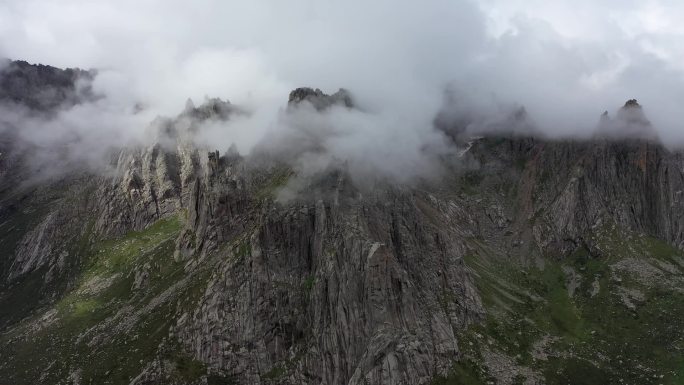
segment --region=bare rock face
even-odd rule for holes
[[[219,370],[232,373],[246,383],[258,381],[270,372],[282,372],[279,383],[326,383],[373,384],[428,383],[435,373],[445,373],[460,353],[454,332],[482,318],[481,304],[463,263],[466,247],[460,240],[461,232],[445,226],[449,219],[428,196],[413,196],[410,192],[390,189],[360,200],[343,180],[333,178],[310,187],[321,198],[285,204],[237,200],[229,204],[229,195],[202,195],[194,205],[207,207],[197,218],[195,239],[204,239],[204,247],[217,246],[239,233],[239,241],[212,277],[199,307],[176,326],[174,334],[202,361]],[[215,184],[236,179],[215,177]],[[242,186],[256,186],[252,180]],[[220,172],[230,174],[230,166]],[[216,190],[231,191],[227,186]]]
[[[102,209],[95,226],[97,232],[104,235],[121,235],[132,229],[141,230],[158,220],[175,214],[184,207],[203,172],[203,166],[209,161],[199,154],[204,151],[196,147],[193,141],[194,132],[198,130],[201,123],[208,120],[226,120],[233,114],[242,112],[230,104],[219,99],[208,99],[198,108],[189,100],[185,110],[176,119],[170,120],[158,119],[151,127],[157,134],[155,142],[147,147],[122,149],[113,163],[116,168],[113,179],[97,190]]]
[[[144,149],[129,149],[121,151],[117,160],[117,169],[115,178],[105,183],[98,191],[98,197],[102,204],[99,217],[95,226],[97,232],[106,235],[120,235],[132,229],[140,230],[159,219],[167,217],[181,208],[181,183],[180,179],[181,159],[178,154],[167,151],[158,144]]]
[[[33,229],[24,236],[16,251],[16,255],[10,268],[10,272],[8,278],[10,281],[19,276],[30,272],[43,266],[50,264],[49,258],[63,258],[69,254],[64,250],[55,250],[57,245],[53,244],[59,230],[64,223],[64,218],[60,218],[61,213],[51,212]]]
[[[580,247],[592,248],[587,239],[592,231],[606,223],[617,223],[621,228],[640,233],[651,234],[678,247],[684,246],[683,227],[678,218],[684,214],[681,204],[681,193],[684,189],[683,160],[681,152],[672,152],[649,140],[626,139],[618,141],[601,140],[583,141],[543,141],[531,139],[526,140],[507,138],[500,141],[492,150],[491,143],[496,139],[483,139],[474,145],[469,154],[487,165],[491,172],[498,168],[502,170],[514,164],[524,165],[524,172],[511,178],[520,178],[521,189],[518,204],[523,211],[517,215],[528,220],[535,219],[531,230],[535,235],[531,240],[544,250],[565,255]],[[496,171],[497,178],[510,178]]]

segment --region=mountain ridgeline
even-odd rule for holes
[[[153,127],[164,134],[162,141],[116,150],[107,173],[77,170],[60,177],[27,184],[26,147],[17,145],[11,134],[22,127],[4,128],[0,164],[0,380],[8,384],[544,384],[681,384],[684,380],[684,153],[662,146],[636,101],[629,101],[614,119],[602,116],[596,137],[589,140],[547,140],[533,135],[493,134],[472,138],[463,120],[442,119],[437,126],[453,139],[453,154],[441,158],[442,176],[400,185],[384,179],[364,184],[351,177],[342,163],[306,177],[278,156],[242,155],[232,149],[222,153],[196,145],[191,138],[205,120],[227,120],[243,110],[219,99],[209,99],[198,107],[191,103],[175,118],[158,118]],[[89,101],[93,93],[73,92],[94,76],[89,72],[15,63],[2,69],[0,99],[42,113]],[[343,89],[332,95],[303,87],[290,93],[288,110],[307,102],[321,113],[333,106],[356,108],[351,94]],[[525,120],[524,110],[513,115],[518,125]],[[619,136],[623,127],[635,135]]]

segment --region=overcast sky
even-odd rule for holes
[[[313,86],[332,93],[339,87],[349,88],[376,118],[370,125],[378,125],[378,142],[402,134],[412,146],[416,137],[422,137],[440,105],[444,87],[449,84],[460,92],[465,107],[486,111],[510,104],[524,105],[537,124],[550,135],[585,135],[593,129],[602,111],[613,112],[628,99],[637,98],[666,141],[684,141],[681,123],[684,93],[684,2],[672,0],[556,0],[483,0],[479,2],[436,0],[414,1],[392,0],[361,1],[281,0],[183,0],[1,0],[0,5],[0,56],[66,67],[99,68],[97,87],[107,94],[112,103],[142,102],[156,113],[172,115],[181,110],[187,97],[201,99],[204,95],[222,97],[256,110],[274,110],[285,102],[288,91],[297,86]],[[273,115],[261,113],[258,119],[245,122],[228,141],[244,142],[243,148],[250,147],[272,122]]]

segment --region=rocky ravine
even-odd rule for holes
[[[204,119],[228,119],[241,110],[224,101],[210,100],[198,107],[191,104],[178,117],[154,122],[164,139],[145,147],[122,149],[113,159],[111,177],[78,172],[59,180],[21,186],[21,167],[4,166],[1,210],[0,377],[12,384],[351,384],[530,383],[679,383],[681,378],[682,318],[682,223],[683,157],[651,140],[546,141],[527,137],[489,137],[476,140],[444,160],[444,178],[402,186],[386,182],[358,184],[341,165],[304,179],[280,159],[216,153],[194,146],[192,136]],[[290,108],[308,102],[321,111],[336,103],[352,109],[352,98],[343,90],[330,97],[317,90],[299,89],[290,94]],[[298,191],[283,200],[281,190]]]

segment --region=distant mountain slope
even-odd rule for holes
[[[77,69],[68,69],[64,70],[46,65],[33,65],[23,61],[6,61],[0,65],[0,102],[18,104],[36,110],[45,111],[61,106],[68,107],[94,97],[89,83],[93,80],[94,72]]]

